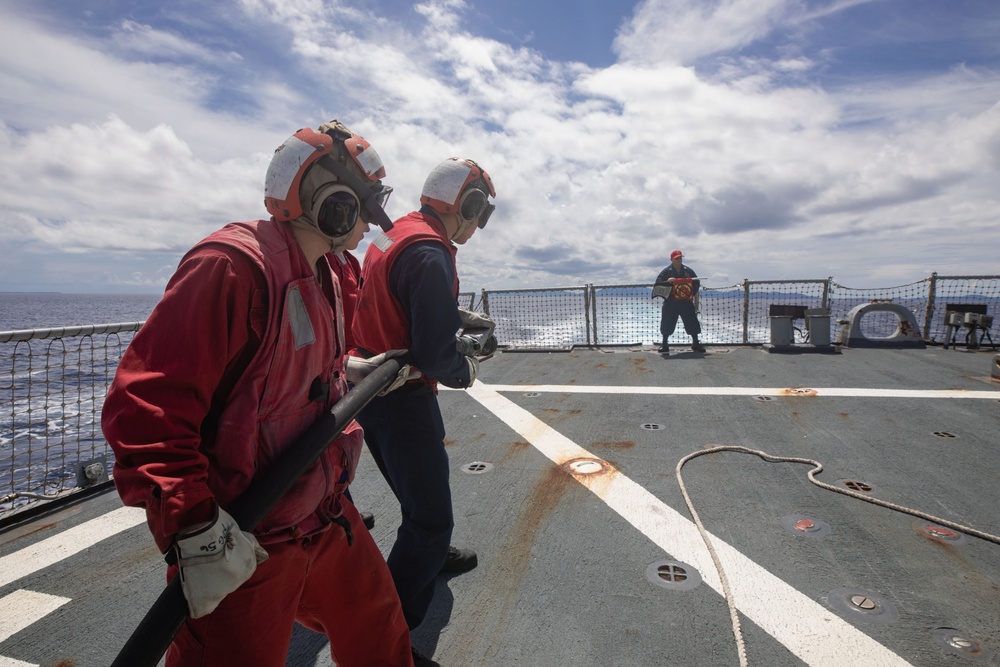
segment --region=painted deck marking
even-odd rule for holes
[[[736,607],[808,665],[819,667],[868,664],[883,667],[906,667],[910,663],[766,570],[713,534],[711,538],[729,578]],[[669,555],[697,567],[706,583],[721,594],[721,584],[710,556],[693,522],[670,507],[602,459],[609,473],[575,478]],[[475,384],[466,392],[557,465],[582,457],[601,460],[502,395],[498,391],[546,391],[537,387]],[[601,387],[602,393],[614,393],[612,388]],[[590,388],[566,387],[566,391]],[[761,389],[752,389],[753,395],[761,393]]]
[[[30,591],[22,589],[14,592],[0,599],[0,643],[51,613],[72,600],[68,598]],[[38,667],[37,664],[25,662],[0,655],[0,667]]]
[[[29,663],[17,660],[4,656],[0,656],[0,667],[40,667],[35,663]]]
[[[145,521],[145,511],[139,508],[123,507],[59,533],[18,551],[0,558],[0,587],[4,586],[82,551],[99,542]]]
[[[632,394],[667,395],[772,396],[786,396],[789,388],[713,387],[605,386],[556,385],[487,385],[491,390],[499,392],[528,392],[584,394]],[[828,388],[808,387],[819,396],[831,397],[884,398],[974,399],[987,400],[1000,400],[1000,391],[956,390],[958,389],[935,390],[874,389],[870,388]]]
[[[21,589],[0,598],[0,643],[71,601],[68,598],[25,590]]]

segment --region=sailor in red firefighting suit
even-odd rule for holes
[[[354,349],[355,345],[352,326],[357,306],[357,302],[360,296],[361,268],[359,260],[348,251],[355,249],[356,247],[348,247],[336,253],[332,253],[328,258],[332,269],[337,276],[341,287],[344,311],[344,321],[345,349],[349,351]]]
[[[361,277],[361,266],[359,261],[350,251],[356,249],[365,232],[369,231],[369,225],[361,221],[356,227],[354,233],[344,242],[343,247],[334,252],[329,253],[327,258],[340,283],[344,315],[344,327],[345,349],[349,352],[355,348],[352,325],[360,293]],[[370,512],[359,510],[365,525],[369,530],[373,529],[375,524],[375,516]],[[354,502],[350,489],[346,495]],[[418,372],[411,370],[409,376],[416,376]]]
[[[368,356],[399,348],[409,349],[415,366],[424,376],[372,401],[359,416],[370,452],[401,504],[402,522],[387,560],[410,628],[420,625],[430,605],[438,572],[464,572],[477,566],[476,553],[450,546],[453,521],[444,425],[437,399],[437,382],[461,389],[473,384],[478,362],[457,351],[456,334],[463,326],[494,327],[489,317],[458,308],[459,284],[455,262],[456,249],[485,225],[494,208],[487,198],[496,196],[489,174],[471,160],[453,158],[438,165],[427,178],[421,196],[422,208],[395,221],[392,230],[380,234],[369,246],[363,263],[361,295],[355,316],[354,333],[359,355]]]
[[[344,492],[353,478],[362,445],[362,430],[352,422],[256,527],[237,526],[226,509],[291,443],[345,394],[347,383],[340,287],[325,256],[354,231],[359,218],[392,227],[382,208],[391,189],[381,184],[385,169],[371,145],[336,120],[317,129],[300,129],[274,152],[265,183],[265,202],[272,219],[230,224],[203,240],[185,255],[160,301],[123,356],[104,406],[101,426],[115,454],[114,479],[124,503],[145,508],[150,529],[160,551],[175,550],[178,564],[168,569],[168,579],[179,572],[190,615],[166,653],[167,666],[284,665],[295,621],[328,636],[334,659],[339,666],[413,665],[407,628],[391,577],[379,550]]]

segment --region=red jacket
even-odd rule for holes
[[[453,297],[457,300],[459,289],[455,259],[457,249],[448,239],[440,222],[422,213],[413,212],[394,222],[392,229],[379,235],[370,245],[366,253],[362,274],[363,286],[354,317],[353,331],[356,345],[374,355],[389,350],[411,348],[410,322],[402,306],[391,291],[389,278],[393,264],[404,249],[415,243],[423,241],[437,241],[449,250],[454,271]],[[423,378],[428,384],[437,385],[431,380]]]
[[[103,407],[102,426],[116,457],[114,472],[116,486],[125,504],[145,507],[150,528],[160,549],[166,551],[178,529],[209,517],[213,500],[225,509],[275,458],[346,392],[339,285],[323,259],[322,287],[287,224],[270,221],[232,223],[199,243],[183,258],[164,295],[123,356]],[[362,429],[353,422],[254,530],[263,544],[323,530],[341,512],[340,499],[353,477],[362,444]]]
[[[343,304],[344,316],[343,320],[344,324],[345,348],[348,352],[355,348],[352,326],[360,294],[361,278],[361,265],[357,258],[345,249],[341,253],[329,254],[327,258],[340,283]]]

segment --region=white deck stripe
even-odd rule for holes
[[[123,507],[47,538],[21,550],[0,558],[0,586],[4,586],[21,578],[80,552],[105,539],[145,521],[145,511],[139,508]]]
[[[950,390],[914,390],[892,389],[850,388],[830,388],[810,387],[806,388],[742,387],[667,387],[645,386],[592,386],[570,385],[484,385],[489,389],[500,392],[578,393],[583,394],[621,394],[753,396],[761,395],[776,396],[790,395],[790,392],[808,390],[819,396],[899,398],[935,398],[1000,400],[1000,391]]]
[[[4,656],[0,656],[0,667],[40,667],[35,663],[29,663],[17,660]]]
[[[861,664],[882,667],[904,667],[910,663],[766,570],[720,539],[712,535],[712,540],[729,578],[734,599],[738,609],[807,664],[818,667],[838,667]],[[721,584],[710,556],[693,522],[686,518],[604,461],[607,474],[576,478],[666,553],[697,568],[708,585],[721,593]],[[498,393],[498,386],[476,383],[466,392],[557,465],[578,458],[599,459]],[[516,391],[526,391],[525,387],[518,385]]]
[[[0,599],[0,642],[4,641],[13,635],[36,622],[70,601],[68,598],[25,590],[21,589],[14,592]]]

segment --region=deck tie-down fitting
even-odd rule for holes
[[[824,483],[814,477],[823,470],[823,465],[818,461],[806,458],[774,456],[763,451],[741,446],[723,445],[700,450],[687,455],[678,462],[675,472],[682,494],[694,521],[716,567],[729,611],[741,667],[748,667],[745,643],[738,615],[726,575],[716,551],[700,518],[694,507],[682,478],[682,468],[690,459],[713,453],[729,451],[755,455],[769,462],[784,462],[809,464],[815,467],[807,473],[809,480],[819,487],[930,521],[945,527],[995,543],[1000,545],[1000,537],[959,524],[907,507],[870,497],[862,493]]]

